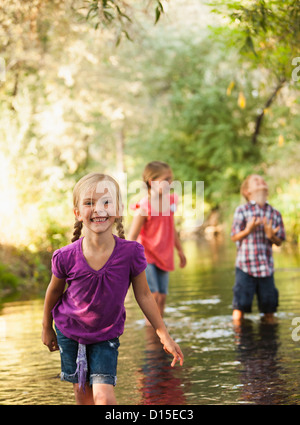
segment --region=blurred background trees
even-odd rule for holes
[[[1,58],[5,63],[5,75],[0,82],[0,172],[1,216],[0,239],[2,246],[10,245],[36,253],[50,252],[68,242],[73,222],[72,189],[76,181],[87,172],[99,170],[116,175],[121,172],[127,172],[129,182],[140,178],[144,165],[151,160],[160,159],[171,163],[177,180],[203,180],[205,184],[205,212],[207,217],[212,209],[218,209],[224,222],[229,226],[235,206],[240,203],[239,186],[244,177],[251,172],[263,173],[270,186],[270,202],[283,213],[289,240],[299,243],[300,221],[299,135],[299,73],[297,69],[299,50],[299,2],[290,0],[285,2],[256,0],[239,2],[215,0],[208,3],[195,0],[143,1],[23,0],[2,0],[0,7]]]

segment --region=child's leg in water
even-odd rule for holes
[[[158,293],[156,300],[160,313],[163,318],[164,315],[164,311],[166,300],[166,294],[162,293]]]
[[[244,317],[244,313],[240,310],[236,309],[233,310],[232,318],[234,323],[238,323],[242,321]]]
[[[79,384],[74,384],[74,391],[76,403],[78,405],[116,405],[116,400],[113,385],[105,384],[93,384],[92,388],[89,384],[85,384],[85,391],[79,388]]]
[[[92,389],[88,383],[86,383],[84,392],[80,387],[79,389],[79,384],[73,384],[74,392],[76,403],[78,405],[94,405],[93,393]]]
[[[264,313],[264,314],[261,320],[262,320],[263,323],[272,324],[276,324],[277,322],[277,320],[275,316],[274,317],[274,313]]]
[[[169,277],[169,273],[160,269],[154,264],[148,264],[146,271],[146,275],[148,284],[152,294],[157,304],[161,317],[163,317],[168,289]],[[147,326],[151,324],[145,316],[145,322]]]
[[[114,391],[114,387],[113,385],[105,384],[93,384],[93,392],[94,404],[97,405],[115,405],[117,404],[115,395]]]

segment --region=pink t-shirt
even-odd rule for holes
[[[148,215],[146,221],[143,226],[137,241],[144,246],[146,259],[149,264],[154,264],[159,268],[165,271],[170,271],[174,270],[174,247],[175,243],[174,226],[174,214],[178,200],[177,194],[170,194],[170,199],[169,208],[162,212],[155,211],[153,204],[151,212],[151,205],[148,197],[143,198],[139,204],[141,209],[148,212]]]

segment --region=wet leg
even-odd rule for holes
[[[93,397],[95,405],[115,405],[117,404],[113,385],[105,384],[93,384]]]
[[[234,323],[236,324],[240,324],[243,319],[244,315],[243,311],[235,309],[236,310],[233,310],[232,318]]]
[[[268,324],[276,324],[277,322],[276,318],[274,317],[274,313],[264,313],[263,317],[262,318],[262,322]]]
[[[162,318],[164,316],[164,312],[166,300],[166,294],[160,293],[158,293],[157,298],[157,304]]]
[[[79,389],[79,384],[73,384],[74,391],[76,403],[78,405],[94,405],[94,402],[92,388],[87,383],[85,386],[85,391],[83,391],[80,387]]]

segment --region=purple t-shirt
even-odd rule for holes
[[[57,278],[66,280],[68,287],[52,310],[53,318],[57,327],[65,336],[83,344],[89,344],[111,339],[119,336],[123,333],[126,315],[124,301],[132,278],[144,271],[147,265],[143,246],[137,242],[124,240],[114,235],[115,245],[113,252],[103,267],[97,271],[90,267],[85,258],[82,251],[82,238],[69,245],[55,251],[52,258],[52,272]]]

